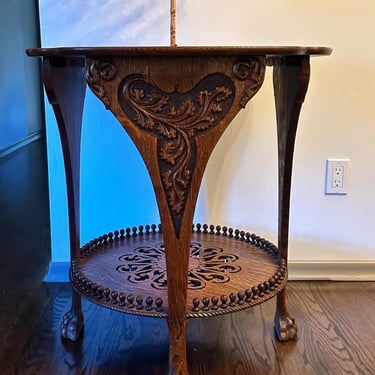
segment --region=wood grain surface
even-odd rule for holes
[[[26,51],[29,56],[62,57],[63,56],[99,56],[112,55],[122,56],[126,55],[141,56],[151,56],[190,55],[192,54],[205,56],[210,55],[235,55],[272,56],[277,55],[281,56],[296,55],[331,55],[332,49],[328,47],[280,46],[178,46],[174,47],[162,46],[149,46],[145,47],[133,46],[129,47],[125,46],[121,46],[115,47],[107,46],[105,47],[67,47],[39,48],[27,49]]]
[[[285,286],[287,280],[286,267],[278,264],[277,248],[268,241],[247,233],[237,237],[221,232],[199,232],[193,231],[192,236],[186,309],[186,314],[188,318],[220,315],[245,309],[259,304],[271,298]],[[163,235],[161,232],[121,236],[115,236],[111,240],[91,241],[81,249],[81,258],[74,263],[71,272],[71,279],[75,288],[93,302],[108,308],[133,314],[154,317],[167,317],[169,308],[167,293],[167,273]],[[158,298],[162,303],[159,308],[154,305]]]
[[[372,375],[375,371],[375,343],[373,339],[375,328],[375,318],[373,314],[375,306],[375,283],[315,282],[289,282],[288,287],[289,309],[299,322],[299,340],[282,343],[278,342],[273,334],[274,299],[253,309],[216,318],[189,320],[187,345],[189,370],[192,375],[232,375],[291,374],[295,375],[348,374]],[[85,327],[82,339],[75,343],[61,340],[59,327],[62,316],[70,304],[70,286],[63,284],[49,284],[50,299],[29,340],[24,343],[23,349],[13,365],[7,367],[4,362],[0,365],[1,374],[44,375],[86,374],[99,375],[166,375],[168,370],[168,334],[166,321],[162,319],[144,318],[121,314],[84,301]],[[12,340],[17,341],[16,335]]]

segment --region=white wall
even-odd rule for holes
[[[177,25],[177,44],[185,45],[320,45],[333,47],[333,56],[313,58],[309,90],[302,110],[296,144],[292,191],[290,227],[290,262],[298,264],[360,263],[375,264],[375,168],[373,164],[375,157],[375,107],[373,102],[375,83],[375,45],[373,41],[375,5],[374,0],[322,1],[272,0],[268,1],[180,0],[178,4]],[[270,68],[260,92],[239,115],[219,143],[208,166],[197,209],[197,221],[229,225],[252,231],[275,242],[277,237],[277,164],[275,118]],[[326,158],[349,158],[352,163],[349,194],[345,196],[328,196],[324,194],[325,162]],[[53,260],[67,259],[69,253],[66,249],[57,253]],[[159,44],[169,43],[165,33],[151,42]],[[167,22],[169,0],[165,2],[165,12],[160,19]],[[366,277],[375,278],[375,266]],[[143,44],[141,32],[138,36],[139,44]],[[123,41],[111,44],[127,44]],[[56,224],[54,231],[60,230]]]
[[[184,3],[182,11],[184,15],[178,25],[178,44],[301,45],[321,45],[333,47],[334,51],[331,57],[313,58],[310,86],[301,115],[299,129],[297,135],[293,178],[290,229],[290,260],[358,261],[363,260],[375,260],[375,150],[375,107],[373,103],[375,84],[375,45],[373,41],[375,4],[372,0],[352,1],[318,1],[277,0],[262,2],[236,1],[203,1],[191,0]],[[277,220],[276,203],[277,198],[276,185],[277,177],[275,125],[273,108],[272,77],[269,71],[262,91],[236,120],[229,132],[225,134],[210,163],[203,195],[210,197],[207,216],[209,221],[218,221],[248,228],[252,228],[276,241]],[[326,158],[350,158],[352,163],[349,195],[344,196],[324,195],[325,163]],[[225,161],[223,169],[220,161],[223,157]],[[214,186],[214,193],[208,192]]]

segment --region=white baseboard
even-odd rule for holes
[[[25,146],[43,137],[43,133],[41,131],[37,131],[9,146],[5,148],[0,150],[0,158],[1,158]]]
[[[342,281],[375,281],[375,261],[334,261],[320,260],[308,261],[302,260],[304,261],[289,261],[288,268],[289,280],[319,280]]]
[[[48,272],[43,281],[46,282],[69,282],[69,274],[70,262],[50,262],[49,268]]]
[[[289,280],[319,280],[342,281],[375,281],[375,261],[319,261],[292,261],[289,262],[288,270],[289,274]],[[69,282],[69,272],[70,262],[50,262],[49,270],[44,280],[46,282]]]

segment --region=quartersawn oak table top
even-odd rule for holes
[[[163,56],[200,55],[204,56],[215,55],[241,55],[264,56],[279,56],[302,55],[331,55],[332,49],[328,47],[314,47],[292,46],[178,46],[174,47],[166,46],[107,46],[103,47],[64,47],[42,48],[33,48],[25,50],[29,56],[59,57],[70,56],[115,56],[144,55]]]

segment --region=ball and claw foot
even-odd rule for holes
[[[294,319],[288,315],[286,317],[280,318],[276,316],[275,319],[275,330],[278,340],[283,342],[297,339],[297,335],[298,329]]]
[[[82,314],[78,314],[71,311],[69,311],[64,315],[63,320],[61,324],[61,331],[62,337],[71,341],[77,341],[79,338],[83,328],[83,316]]]

